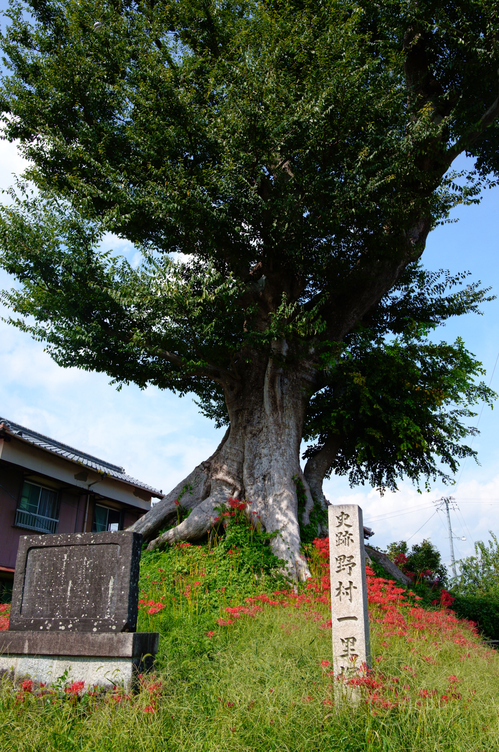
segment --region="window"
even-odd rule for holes
[[[55,533],[58,521],[58,495],[56,491],[25,481],[23,485],[21,496],[15,519],[15,526],[22,527],[46,533]]]
[[[121,526],[121,511],[96,504],[94,509],[94,513],[92,527],[92,532],[104,532],[109,531],[111,532],[120,530]]]

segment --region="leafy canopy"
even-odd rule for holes
[[[342,339],[396,281],[405,266],[421,254],[428,233],[456,203],[474,201],[499,167],[497,72],[499,59],[498,12],[495,0],[357,2],[304,0],[176,0],[11,0],[10,24],[0,40],[7,69],[0,91],[5,138],[19,139],[21,151],[32,163],[25,176],[39,191],[34,197],[25,185],[3,210],[0,225],[1,264],[21,282],[21,288],[3,298],[21,316],[20,325],[45,341],[58,363],[105,371],[116,379],[205,395],[211,381],[226,385],[241,378],[254,349],[268,350],[273,339],[284,336],[294,345],[294,357],[311,357],[319,369],[333,342]],[[143,256],[138,268],[99,247],[107,231],[131,241]],[[455,157],[464,151],[475,159],[475,171],[459,180],[447,172]]]
[[[474,380],[485,373],[481,365],[458,338],[454,344],[435,341],[434,328],[453,316],[477,310],[478,303],[492,299],[475,284],[449,292],[448,288],[462,283],[466,275],[451,276],[443,272],[432,274],[420,268],[407,270],[400,283],[384,298],[363,327],[356,328],[346,338],[335,359],[327,365],[328,384],[312,396],[309,404],[304,437],[315,442],[304,455],[310,458],[328,442],[333,442],[337,449],[328,472],[348,476],[351,486],[368,481],[374,487],[397,489],[397,480],[405,476],[418,484],[423,477],[427,483],[438,478],[449,483],[462,458],[470,456],[476,457],[476,452],[461,442],[477,432],[467,421],[477,416],[470,408],[481,400],[491,406],[496,394],[483,383]]]

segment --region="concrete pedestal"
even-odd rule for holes
[[[35,681],[51,684],[68,671],[68,682],[84,681],[86,688],[93,685],[100,685],[110,689],[114,686],[123,687],[127,690],[132,689],[138,674],[151,668],[159,645],[159,633],[109,633],[59,632],[7,631],[0,634],[0,676],[7,673],[17,679],[30,678]]]

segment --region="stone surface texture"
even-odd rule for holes
[[[157,654],[159,641],[159,633],[121,633],[117,634],[107,633],[96,634],[92,633],[36,632],[6,631],[0,633],[0,654],[34,655],[43,656],[50,655],[125,658],[139,658],[148,654]]]
[[[332,625],[333,655],[333,669],[335,677],[339,675],[350,677],[354,675],[365,666],[370,667],[370,647],[363,530],[362,509],[356,505],[333,505],[328,508],[329,523]]]
[[[141,534],[123,531],[119,532],[26,536],[21,538],[16,563],[9,631],[62,631],[100,633],[105,632],[119,633],[136,631],[138,603],[138,580],[141,549]]]
[[[137,658],[109,657],[78,657],[23,655],[0,655],[0,677],[7,675],[17,680],[21,680],[28,677],[36,682],[44,683],[51,685],[59,679],[63,678],[65,686],[77,681],[84,681],[86,688],[96,685],[111,689],[116,686],[122,687],[126,690],[133,689],[137,682],[138,675],[151,667],[152,663],[152,656],[147,656],[143,661]]]

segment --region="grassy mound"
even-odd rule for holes
[[[335,704],[331,665],[330,602],[327,542],[317,540],[308,552],[314,579],[296,591],[281,579],[264,536],[239,524],[229,526],[227,535],[211,547],[181,544],[164,552],[143,553],[138,630],[160,631],[160,648],[155,675],[142,678],[141,692],[131,697],[116,689],[105,693],[67,682],[50,689],[33,686],[29,681],[17,687],[4,678],[0,690],[1,752],[53,751],[104,752],[185,750],[191,752],[286,750],[293,752],[325,750],[390,750],[486,752],[499,748],[499,654],[486,648],[469,622],[459,621],[449,609],[428,611],[420,606],[416,596],[368,570],[368,583],[373,663],[372,672],[356,679],[362,698],[358,705]]]

